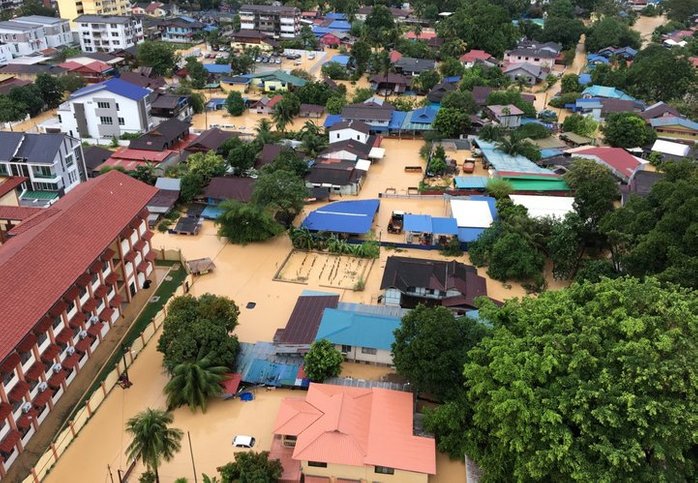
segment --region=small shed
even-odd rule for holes
[[[186,262],[188,272],[194,275],[202,275],[210,272],[215,269],[215,264],[209,257],[203,258],[190,260]]]

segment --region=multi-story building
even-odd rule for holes
[[[204,24],[189,17],[179,17],[160,21],[158,27],[161,32],[161,39],[164,41],[178,43],[185,43],[192,42],[195,36],[203,32]]]
[[[33,16],[18,17],[9,21],[0,22],[0,43],[8,47],[14,58],[33,54],[50,47],[60,47],[73,43],[68,21],[63,19],[31,15]]]
[[[0,249],[0,322],[3,327],[0,346],[0,478],[15,460],[63,395],[70,390],[70,384],[84,367],[111,328],[119,322],[123,305],[130,302],[154,271],[154,253],[151,249],[146,205],[157,190],[116,170],[82,184],[54,205],[26,219],[9,232],[10,238]]]
[[[81,15],[128,15],[130,12],[130,0],[57,0],[58,8],[61,18],[71,20],[71,26],[74,26],[75,19]]]
[[[143,133],[153,128],[153,123],[150,113],[151,108],[150,99],[151,90],[116,78],[106,81],[88,86],[72,93],[68,100],[59,106],[58,115],[61,131],[75,137],[100,139],[118,137],[125,133]]]
[[[270,33],[275,37],[286,38],[293,38],[299,35],[301,27],[301,16],[298,8],[287,6],[257,5],[244,5],[240,7],[239,12],[241,30],[252,30]]]
[[[82,148],[80,140],[64,134],[42,134],[15,132],[0,132],[0,176],[14,176],[27,178],[26,188],[19,197],[20,206],[42,207],[51,205],[87,178]]]
[[[144,38],[143,28],[141,20],[136,17],[130,16],[102,15],[81,15],[75,19],[81,48],[85,52],[109,52],[127,49],[143,42]]]

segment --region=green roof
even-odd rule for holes
[[[550,179],[507,179],[513,187],[515,191],[570,191],[571,189],[565,181],[561,179]]]
[[[22,194],[21,198],[24,199],[50,200],[58,197],[58,193],[49,191],[27,191]]]
[[[296,76],[290,74],[282,70],[276,70],[276,71],[261,73],[252,75],[251,77],[257,79],[264,81],[271,81],[275,80],[290,84],[296,87],[300,87],[304,86],[307,82],[306,80]]]

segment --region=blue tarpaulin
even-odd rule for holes
[[[331,127],[335,124],[342,121],[342,116],[339,114],[329,114],[326,118],[324,123],[324,127],[326,128],[330,128]]]
[[[456,189],[485,189],[487,185],[489,178],[485,176],[458,176],[454,178],[454,185]]]
[[[380,205],[380,201],[376,199],[368,200],[344,201],[329,204],[311,212],[302,223],[302,227],[306,228],[312,231],[324,231],[334,233],[342,233],[356,235],[364,234],[370,231],[372,226],[374,217]]]

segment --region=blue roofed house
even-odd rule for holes
[[[433,217],[430,215],[410,214],[405,213],[403,220],[403,229],[405,233],[406,243],[419,245],[427,247],[442,247],[447,245],[452,238],[457,237],[458,233],[458,228],[456,218],[440,217]]]
[[[619,48],[611,47],[607,47],[598,51],[597,55],[610,59],[610,58],[615,57],[621,58],[625,60],[633,60],[638,52],[637,50],[627,46]]]
[[[334,62],[342,66],[343,67],[347,67],[349,63],[350,59],[350,56],[346,55],[337,54],[332,57],[329,61],[330,62]]]
[[[192,41],[195,36],[203,31],[205,25],[190,17],[180,17],[171,19],[164,20],[159,23],[159,28],[161,32],[162,41],[178,43],[188,43]]]
[[[142,133],[150,130],[153,126],[153,121],[151,117],[150,90],[122,80],[117,77],[103,82],[87,86],[72,93],[66,101],[59,106],[57,112],[62,132],[67,133],[71,136],[86,139],[111,139],[120,136],[125,133]]]
[[[401,131],[406,132],[411,132],[415,134],[419,132],[432,131],[433,129],[433,123],[440,108],[436,106],[427,106],[411,111],[407,112],[401,126]]]
[[[377,199],[370,199],[366,200],[346,201],[335,202],[314,210],[306,217],[301,226],[311,231],[321,231],[349,235],[363,235],[367,233],[371,230],[375,216],[380,206],[380,201]]]
[[[325,308],[315,340],[327,339],[341,352],[348,361],[378,364],[392,366],[393,362],[392,358],[391,347],[394,340],[394,331],[400,326],[401,318],[409,311],[398,307],[384,306],[376,306],[348,303],[339,303],[337,308]]]
[[[597,85],[593,85],[584,89],[582,93],[582,98],[595,98],[593,97],[625,100],[636,101],[636,99],[619,89],[614,87]]]
[[[231,75],[232,71],[230,64],[203,64],[205,70],[211,75],[223,76],[224,75]]]

